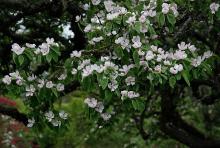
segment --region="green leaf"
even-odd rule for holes
[[[132,105],[134,109],[139,111],[143,111],[145,107],[144,101],[140,100],[132,100]]]
[[[141,29],[141,24],[142,23],[139,22],[135,23],[134,28],[139,34]]]
[[[183,77],[188,86],[190,86],[189,76],[189,72],[187,71],[183,71],[182,74]]]
[[[19,63],[17,55],[13,53],[13,60],[16,65],[19,65]]]
[[[155,35],[156,33],[153,27],[149,24],[148,27],[149,31],[151,36]]]
[[[133,58],[136,65],[139,66],[140,64],[140,60],[139,55],[137,50],[136,49],[133,53]]]
[[[112,97],[113,93],[111,91],[106,89],[105,92],[105,100],[110,101]]]
[[[82,82],[82,86],[85,90],[90,91],[91,89],[91,85],[92,81],[90,77],[87,77],[83,78]]]
[[[167,16],[168,21],[171,25],[175,25],[176,21],[176,19],[173,13],[169,13]]]
[[[47,54],[49,55],[46,55],[46,59],[48,63],[50,63],[52,59],[52,55],[51,54]]]
[[[122,58],[124,56],[123,49],[120,47],[116,48],[115,48],[114,52],[115,52],[117,56]]]
[[[169,83],[170,87],[174,88],[174,87],[176,83],[176,78],[173,76],[169,78]]]
[[[99,84],[102,88],[103,89],[105,89],[108,85],[108,78],[104,75],[98,75],[97,77]]]
[[[159,12],[157,17],[159,25],[162,26],[165,24],[165,18],[164,14],[160,12],[160,14]]]
[[[19,55],[18,58],[19,63],[21,66],[24,62],[24,58],[23,55]]]
[[[60,53],[59,48],[58,46],[53,46],[51,47],[52,51],[54,51],[59,57],[61,55],[61,51]]]

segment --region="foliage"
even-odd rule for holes
[[[219,55],[219,41],[214,40],[219,36],[220,13],[218,4],[209,0],[199,3],[195,1],[174,0],[166,1],[161,0],[115,1],[88,0],[77,3],[83,11],[75,17],[75,22],[87,41],[82,49],[74,49],[69,53],[65,44],[59,41],[55,42],[53,38],[48,38],[43,43],[33,44],[28,43],[20,45],[16,43],[12,43],[12,54],[13,65],[8,74],[2,75],[2,94],[11,98],[22,98],[28,118],[28,127],[32,127],[35,132],[47,133],[40,143],[48,143],[44,140],[50,139],[54,132],[64,133],[69,129],[75,130],[75,124],[83,122],[72,118],[55,103],[62,102],[62,97],[74,90],[75,86],[80,86],[80,89],[86,92],[84,102],[88,107],[86,113],[92,124],[98,125],[104,128],[101,134],[105,133],[105,128],[114,131],[124,124],[131,120],[144,140],[151,138],[159,139],[166,139],[167,135],[190,147],[211,147],[219,145],[218,141],[209,141],[210,137],[218,133],[217,121],[214,117],[218,114],[216,101],[218,98],[220,85],[218,77]],[[74,115],[77,108],[70,110]],[[200,124],[194,123],[197,117]],[[80,142],[84,135],[75,141]],[[78,102],[78,106],[82,106],[82,102]],[[186,111],[185,106],[191,108]],[[214,125],[208,124],[212,120]],[[199,101],[193,101],[194,97]],[[135,134],[134,130],[129,134]],[[114,136],[118,136],[122,133],[118,133]],[[210,127],[212,131],[208,131]]]

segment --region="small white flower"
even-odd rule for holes
[[[33,85],[29,85],[31,86],[26,87],[26,97],[33,96],[35,91],[36,91],[35,87]]]
[[[73,68],[71,72],[73,75],[77,74],[77,69],[75,68]]]
[[[64,85],[60,83],[58,83],[56,87],[57,89],[57,91],[63,91],[64,89]]]
[[[88,4],[84,4],[83,7],[83,9],[87,11],[88,9],[89,11],[90,5]]]
[[[203,58],[206,59],[211,58],[209,57],[213,56],[213,52],[209,51],[207,51],[203,54]]]
[[[52,81],[48,81],[46,84],[46,88],[52,88],[54,85]]]
[[[17,43],[14,43],[12,46],[11,52],[12,50],[15,54],[20,55],[24,52],[25,48],[24,47],[20,47]]]
[[[171,62],[167,60],[165,60],[164,63],[164,65],[168,66],[171,65]]]
[[[194,52],[198,49],[194,46],[196,45],[190,45],[189,43],[188,48],[191,52]]]
[[[183,65],[181,64],[175,64],[174,67],[178,72],[181,72],[183,69]]]
[[[134,15],[130,17],[129,17],[127,21],[126,22],[126,23],[130,24],[130,25],[136,21],[136,16]]]
[[[102,0],[91,0],[93,5],[99,5],[101,1]]]
[[[145,58],[148,62],[149,61],[151,60],[155,57],[154,53],[150,50],[148,51],[147,52]]]
[[[113,10],[114,9],[113,5],[114,3],[110,0],[106,0],[108,1],[104,1],[104,5],[107,12],[109,12]]]
[[[178,70],[173,67],[170,68],[170,73],[175,74],[179,73],[178,72]]]
[[[10,85],[12,80],[10,76],[8,75],[4,76],[4,78],[2,80],[3,83],[9,85]]]
[[[39,47],[40,50],[43,56],[44,54],[44,56],[48,54],[49,54],[50,50],[50,46],[46,43],[42,43]]]
[[[65,120],[68,118],[68,114],[64,111],[60,111],[59,114],[60,118],[61,118]]]
[[[125,81],[128,86],[131,85],[135,85],[135,77],[132,77],[130,76],[126,78]]]
[[[133,36],[132,40],[133,44],[132,46],[135,48],[139,48],[143,45],[142,44],[140,41],[140,36]]]
[[[27,81],[33,81],[37,78],[36,77],[33,73],[30,77],[29,75],[27,79],[29,80]]]
[[[166,3],[163,3],[162,6],[162,12],[163,14],[167,14],[168,13],[170,8],[169,9],[170,5]]]
[[[156,72],[161,73],[161,69],[162,71],[161,66],[162,65],[157,65],[154,69]]]
[[[72,52],[70,56],[71,56],[71,58],[75,57],[80,58],[82,53],[81,51],[77,51],[76,50],[72,51]]]
[[[184,50],[188,48],[188,45],[184,42],[180,42],[182,43],[178,44],[178,48],[181,50]]]
[[[38,86],[39,88],[43,88],[43,87],[45,83],[45,81],[40,79],[38,81]]]
[[[28,122],[27,127],[30,127],[28,128],[33,127],[34,123],[35,123],[35,119],[33,117],[32,119],[28,119]]]
[[[104,109],[104,106],[102,102],[98,102],[95,108],[96,111],[100,113],[102,113]]]
[[[51,111],[49,111],[45,113],[45,116],[48,121],[51,122],[54,117],[54,113]]]
[[[178,74],[177,73],[182,71],[183,69],[183,65],[181,64],[175,64],[173,68],[172,66],[170,69],[170,73],[174,74]]]
[[[81,16],[77,15],[75,19],[75,22],[79,22],[81,20]]]
[[[101,116],[103,119],[103,120],[107,121],[111,118],[111,114],[107,113],[102,113]]]
[[[92,27],[91,23],[90,25],[89,23],[84,29],[85,34],[86,33],[91,31]]]
[[[213,3],[210,4],[211,13],[214,14],[217,12],[220,6],[219,4],[213,2]]]
[[[26,43],[26,47],[31,48],[35,48],[37,46],[34,44]]]
[[[87,98],[84,100],[84,104],[85,102],[89,107],[94,108],[95,108],[98,102],[97,101],[95,98]]]
[[[20,75],[19,71],[17,71],[15,72],[9,73],[9,74],[12,78],[13,79],[22,79],[22,77]]]
[[[48,45],[54,45],[55,43],[54,42],[54,38],[46,38],[46,41]]]
[[[187,58],[187,55],[184,50],[177,50],[176,52],[175,50],[174,57],[176,60],[181,60]]]
[[[113,92],[114,91],[118,88],[118,84],[117,81],[112,81],[112,82],[108,84],[108,88]]]
[[[55,119],[50,122],[54,125],[52,126],[58,127],[59,126],[60,128],[61,124],[61,121],[60,121],[56,119]]]
[[[204,61],[203,60],[201,56],[196,57],[198,58],[193,59],[191,65],[195,67],[198,67],[200,65],[202,65],[200,64]]]
[[[67,76],[65,72],[64,74],[61,74],[58,78],[58,80],[65,80]]]

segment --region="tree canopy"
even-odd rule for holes
[[[10,100],[0,99],[0,113],[10,116],[23,123],[28,127],[38,131],[48,127],[53,130],[68,130],[70,117],[68,113],[55,107],[55,103],[60,102],[68,94],[77,90],[86,92],[84,102],[87,107],[87,116],[98,125],[113,126],[123,118],[124,124],[129,118],[140,133],[138,134],[146,141],[162,137],[169,137],[189,147],[203,148],[220,148],[219,123],[220,68],[220,15],[219,2],[211,0],[116,0],[77,0],[0,0],[0,95],[12,100],[17,99],[22,100],[27,112],[22,113],[14,107],[8,107],[6,101],[10,104]]]

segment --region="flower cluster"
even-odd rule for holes
[[[212,14],[215,14],[218,10],[220,6],[218,3],[213,2],[213,3],[210,4],[210,9]]]
[[[85,105],[86,104],[91,108],[96,109],[94,110],[98,112],[99,114],[100,112],[100,115],[103,119],[104,120],[106,121],[110,119],[111,118],[111,114],[107,113],[108,112],[104,113],[103,114],[104,106],[103,102],[99,102],[94,98],[86,98],[84,101]]]
[[[55,114],[51,111],[49,111],[45,113],[45,116],[48,122],[52,123],[52,125],[56,127],[60,127],[61,125],[61,121],[63,120],[67,120],[68,116],[68,114],[66,112],[62,111],[59,112],[58,117],[55,117]]]
[[[59,60],[60,53],[59,47],[53,38],[47,38],[45,42],[38,46],[37,45],[28,43],[23,47],[15,43],[12,45],[13,59],[17,66],[21,66],[18,71],[6,75],[2,78],[2,82],[9,88],[18,89],[21,97],[24,98],[25,103],[30,105],[33,99],[37,100],[36,108],[42,106],[41,101],[52,106],[54,102],[73,81],[77,81],[81,83],[84,89],[90,92],[94,91],[108,99],[119,98],[114,103],[110,102],[109,108],[118,103],[117,101],[134,102],[143,99],[147,92],[153,92],[148,90],[147,85],[157,86],[161,84],[167,84],[182,79],[189,83],[189,78],[194,79],[194,70],[199,69],[200,73],[196,74],[202,77],[202,74],[209,68],[208,64],[209,60],[214,54],[203,44],[189,38],[184,38],[185,42],[176,43],[173,39],[171,43],[167,41],[174,36],[178,27],[175,27],[176,20],[179,15],[177,4],[166,0],[159,4],[156,0],[144,1],[146,0],[134,1],[118,2],[111,0],[85,0],[86,4],[80,3],[84,10],[86,10],[84,15],[77,16],[75,21],[81,25],[88,41],[88,45],[81,51],[74,49],[68,58]],[[112,115],[105,110],[109,109],[103,103],[94,98],[87,98],[84,102],[91,108],[93,108],[106,121],[110,119]],[[49,110],[44,115],[47,121],[54,126],[61,126],[61,122],[67,119],[67,114],[62,111],[58,114]],[[46,72],[34,75],[37,66],[50,63],[51,68]],[[213,2],[210,6],[211,14],[215,14],[219,8],[219,4]],[[25,72],[21,71],[23,62],[26,62],[24,66],[30,67],[30,71]],[[36,118],[28,119],[28,126],[32,127],[35,123]],[[88,87],[94,83],[93,87]],[[130,7],[127,7],[128,3]]]
[[[22,47],[16,43],[15,42],[12,46],[11,52],[12,50],[16,55],[20,55],[24,53],[22,52],[26,51],[24,50],[29,48],[31,49],[35,49],[34,53],[37,54],[42,53],[43,56],[47,55],[50,51],[50,47],[54,45],[58,46],[56,45],[59,45],[55,43],[53,38],[47,38],[45,43],[42,43],[37,49],[36,46],[37,45],[33,44],[26,43],[26,47]]]

